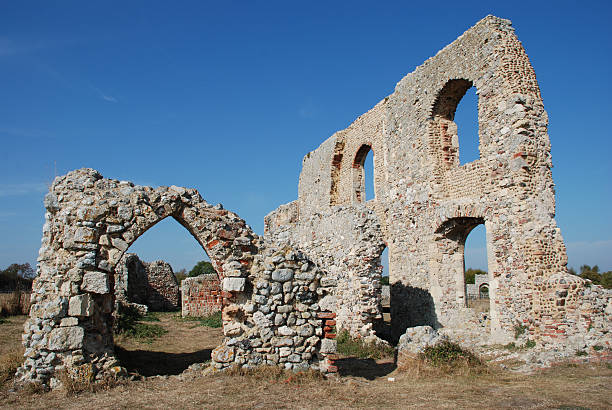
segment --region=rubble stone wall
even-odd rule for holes
[[[223,302],[221,283],[217,274],[209,274],[186,278],[181,282],[181,291],[182,317],[201,317],[210,315],[217,312],[221,311]]]
[[[610,294],[593,286],[589,294],[583,281],[568,274],[566,249],[556,222],[548,121],[533,68],[509,21],[489,15],[401,80],[394,91],[344,130],[337,132],[304,157],[297,200],[269,214],[266,219],[267,236],[287,231],[293,245],[342,281],[344,275],[359,277],[347,269],[334,270],[339,257],[351,258],[356,242],[342,238],[359,237],[365,258],[376,259],[380,242],[389,248],[392,329],[397,338],[408,327],[429,325],[467,343],[510,342],[517,326],[525,326],[530,337],[549,345],[582,336],[586,323],[598,323],[590,328],[610,328]],[[463,260],[465,241],[472,229],[482,223],[486,229],[491,310],[486,318],[466,307]],[[459,163],[460,143],[454,113],[462,97],[473,86],[478,96],[478,135],[480,159],[464,164]],[[359,215],[364,206],[374,211],[372,224],[380,234],[372,234],[367,227],[348,224],[333,214],[339,205],[345,214]],[[375,199],[364,203],[364,158],[373,150]],[[361,288],[347,285],[342,301],[359,301]],[[356,315],[354,323],[346,326],[354,333],[372,320],[368,315]],[[560,300],[567,284],[571,282],[567,302]],[[335,258],[324,259],[331,243]],[[368,269],[374,278],[377,260]],[[600,335],[609,347],[610,336]],[[587,312],[578,308],[588,301]],[[326,233],[317,227],[330,225]],[[338,306],[339,324],[343,310]]]
[[[116,278],[120,288],[125,290],[127,281],[115,275],[117,265],[130,245],[147,230],[166,217],[173,217],[189,231],[208,255],[222,282],[223,330],[226,338],[213,355],[213,363],[218,369],[234,365],[277,364],[289,368],[316,368],[324,372],[335,371],[333,355],[335,351],[333,319],[336,313],[321,308],[319,304],[331,290],[331,284],[325,284],[325,274],[312,262],[283,243],[269,241],[265,243],[234,213],[207,203],[196,190],[173,186],[154,188],[135,185],[129,182],[105,179],[96,170],[83,168],[56,178],[44,202],[46,209],[43,238],[38,260],[38,276],[34,280],[30,316],[24,326],[25,363],[16,372],[20,381],[58,385],[57,371],[64,369],[75,376],[84,372],[100,378],[118,364],[114,354],[112,333]],[[154,282],[169,273],[163,264],[155,264],[148,274]]]
[[[487,16],[399,82],[394,92],[344,130],[338,132],[304,157],[297,200],[270,213],[265,220],[266,238],[259,238],[236,214],[205,202],[196,190],[177,187],[140,187],[129,182],[106,179],[93,169],[81,169],[56,178],[45,200],[45,221],[29,320],[24,325],[25,364],[17,371],[21,380],[57,384],[56,372],[61,369],[102,375],[116,364],[111,330],[116,267],[123,254],[140,235],[166,217],[173,217],[191,233],[208,255],[222,283],[223,344],[212,352],[213,367],[220,368],[272,364],[291,369],[315,368],[325,372],[335,372],[336,329],[347,328],[352,334],[376,339],[376,324],[381,318],[381,253],[388,246],[391,289],[391,326],[397,338],[409,327],[428,326],[465,344],[512,341],[517,325],[541,345],[563,348],[611,346],[611,292],[567,273],[565,244],[554,219],[555,203],[547,117],[533,69],[509,21]],[[485,319],[466,306],[463,259],[465,241],[472,229],[483,223],[486,229],[491,310]],[[459,163],[460,144],[453,113],[466,91],[473,86],[477,89],[480,158],[467,164]],[[370,150],[374,152],[375,199],[365,202],[363,161]]]
[[[136,254],[130,253],[124,255],[115,269],[115,296],[116,302],[144,304],[152,311],[166,311],[177,310],[180,306],[180,294],[179,285],[171,266],[162,260],[149,263],[141,261]]]

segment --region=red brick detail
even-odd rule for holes
[[[197,317],[210,315],[221,310],[223,305],[223,293],[221,290],[221,282],[218,280],[207,280],[194,283],[192,284],[183,295],[182,302],[182,311],[184,316],[193,316]]]

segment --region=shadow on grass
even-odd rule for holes
[[[377,378],[385,376],[395,370],[397,366],[392,362],[388,362],[378,363],[373,359],[345,358],[336,361],[335,364],[338,368],[338,372],[340,376],[347,376],[362,377],[368,380],[373,380]]]
[[[130,372],[136,372],[141,375],[145,376],[164,375],[176,375],[180,374],[192,364],[205,362],[211,360],[211,353],[212,349],[205,349],[189,353],[171,353],[141,350],[127,350],[115,345],[115,350],[117,357],[122,365]]]

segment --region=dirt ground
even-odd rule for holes
[[[221,330],[195,326],[196,322],[179,321],[172,313],[160,316],[160,324],[169,330],[167,334],[150,344],[119,338],[118,343],[123,350],[124,365],[143,374],[165,374],[166,376],[128,382],[94,393],[85,391],[72,397],[61,391],[46,393],[12,392],[10,381],[0,387],[0,408],[66,408],[70,409],[93,408],[109,409],[138,408],[411,408],[556,408],[573,408],[612,409],[612,368],[610,364],[588,365],[562,365],[530,375],[515,374],[492,368],[489,372],[469,375],[416,375],[412,373],[403,373],[395,368],[391,359],[377,361],[346,358],[339,363],[341,376],[324,380],[311,375],[295,376],[263,371],[248,375],[233,375],[222,373],[204,375],[194,372],[176,376],[192,362],[208,360],[211,351],[222,338]],[[17,317],[0,324],[0,364],[3,355],[19,349],[23,317]]]

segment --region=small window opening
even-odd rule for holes
[[[374,164],[374,153],[369,145],[362,145],[357,152],[354,159],[352,167],[353,169],[353,174],[354,202],[361,203],[375,198]]]

